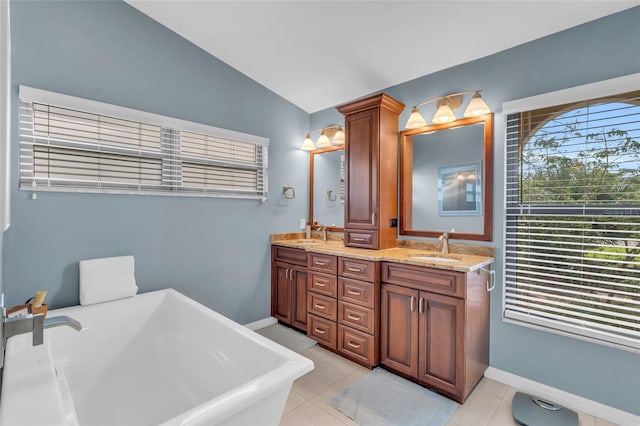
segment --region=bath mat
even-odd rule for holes
[[[275,324],[255,331],[259,334],[287,348],[299,353],[317,344],[317,342],[309,338],[304,334],[287,327],[280,324]]]
[[[377,368],[338,394],[328,403],[361,426],[444,426],[458,405],[458,404],[438,394],[380,368]]]

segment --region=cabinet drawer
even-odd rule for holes
[[[337,321],[337,301],[332,298],[311,292],[307,292],[307,309],[308,313],[311,313],[328,319],[333,321]]]
[[[352,303],[372,309],[375,309],[377,298],[375,292],[375,286],[373,283],[369,283],[338,277],[338,299],[344,301]]]
[[[338,320],[339,324],[345,325],[370,334],[375,334],[375,311],[364,307],[345,302],[339,301],[338,304]]]
[[[339,353],[344,355],[361,363],[371,366],[377,364],[376,353],[377,355],[376,342],[374,336],[346,327],[342,325],[338,325],[338,335],[337,344]]]
[[[302,249],[291,248],[278,246],[273,245],[272,248],[272,261],[276,261],[288,263],[301,266],[307,266],[307,252]]]
[[[329,275],[321,273],[314,272],[310,272],[309,275],[310,276],[308,286],[309,284],[309,290],[318,293],[325,295],[329,297],[336,298],[337,296],[337,277],[334,275]]]
[[[344,242],[345,246],[364,248],[374,249],[378,249],[378,233],[374,231],[361,231],[345,230],[345,235]]]
[[[338,257],[338,275],[349,278],[372,282],[376,281],[376,269],[377,263],[373,261],[343,257]]]
[[[464,272],[458,272],[434,268],[424,267],[387,262],[383,262],[381,269],[381,281],[389,283],[432,292],[464,298],[466,293],[466,278]]]
[[[312,270],[326,273],[335,275],[337,271],[337,256],[315,253],[309,253],[309,262],[308,267]]]
[[[311,338],[328,347],[334,350],[336,349],[337,337],[337,324],[334,322],[312,314],[309,314],[307,324],[307,335]]]

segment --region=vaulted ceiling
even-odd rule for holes
[[[229,65],[310,113],[425,75],[501,51],[637,5],[639,1],[528,1],[524,0],[496,1],[302,1],[251,1],[125,0],[131,5]]]

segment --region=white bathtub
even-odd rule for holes
[[[48,317],[67,315],[81,322],[84,329],[79,332],[65,326],[45,330],[44,345],[32,347],[30,333],[9,338],[7,345],[0,409],[0,425],[80,425],[131,426],[156,425],[278,425],[293,381],[314,368],[311,361],[251,331],[173,290],[162,290],[112,302],[88,306],[80,306],[50,311]]]

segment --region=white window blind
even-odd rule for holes
[[[267,139],[191,122],[20,86],[20,188],[35,191],[43,190],[164,194],[267,199]]]
[[[507,114],[506,233],[505,258],[504,318],[570,334],[635,351],[640,350],[640,90],[586,101]]]

